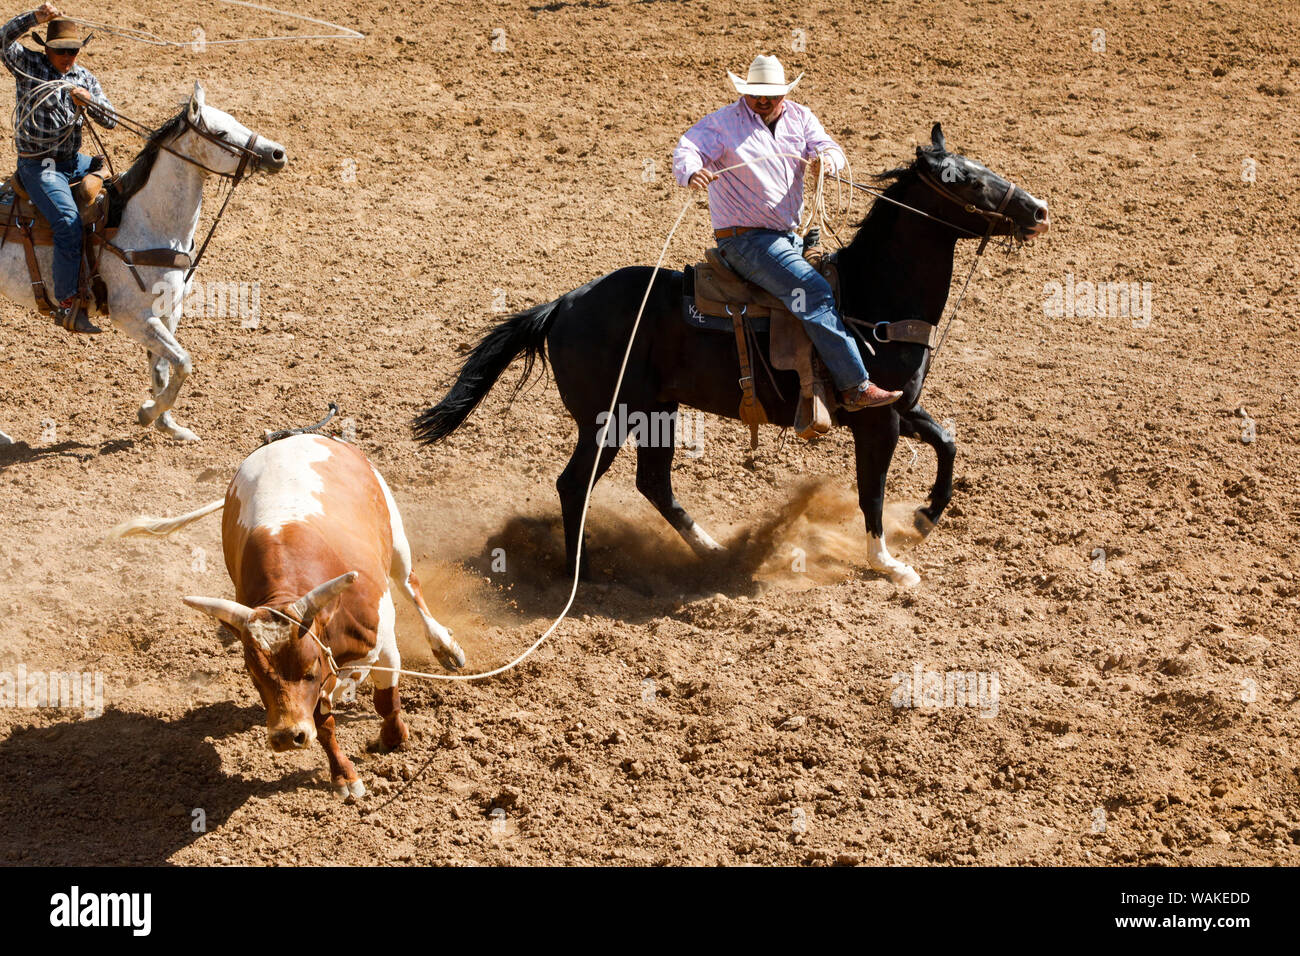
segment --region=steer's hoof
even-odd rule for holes
[[[343,799],[352,798],[362,798],[366,793],[366,789],[360,778],[350,781],[338,779],[334,780],[334,791],[336,795]]]
[[[445,629],[444,635],[438,635],[433,645],[436,655],[444,667],[453,670],[459,669],[465,665],[467,659],[465,653],[452,636],[450,629]]]
[[[935,522],[925,513],[923,509],[918,508],[914,513],[914,519],[913,523],[916,531],[923,537],[927,537],[932,533],[936,526]]]
[[[137,415],[138,423],[142,426],[149,426],[157,419],[161,412],[156,402],[151,400],[142,404],[138,410]]]
[[[380,730],[380,743],[386,750],[392,750],[400,747],[409,739],[409,730],[399,716],[390,721],[386,720]]]

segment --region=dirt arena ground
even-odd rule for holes
[[[125,114],[160,122],[201,78],[211,103],[288,147],[289,168],[241,187],[198,275],[203,282],[259,283],[258,327],[231,316],[187,316],[179,334],[196,362],[176,415],[204,439],[186,447],[134,424],[147,387],[144,355],[120,332],[76,340],[10,303],[0,309],[0,426],[20,443],[0,450],[0,670],[101,672],[107,709],[96,719],[71,710],[0,708],[0,863],[919,864],[1294,864],[1300,857],[1300,706],[1297,432],[1300,14],[1293,5],[1206,2],[726,3],[615,0],[423,4],[313,0],[299,10],[365,32],[366,39],[160,49],[101,35],[85,59]],[[860,176],[905,162],[941,120],[951,148],[984,162],[1052,204],[1053,232],[1014,254],[987,254],[922,401],[959,439],[957,496],[948,517],[925,543],[893,538],[924,581],[905,591],[867,569],[847,433],[807,446],[770,428],[753,456],[739,424],[704,418],[701,456],[677,456],[677,495],[716,538],[740,543],[733,564],[703,568],[635,490],[626,452],[597,490],[590,522],[595,576],[554,638],[511,675],[476,684],[402,683],[412,741],[401,753],[377,751],[378,717],[360,702],[342,713],[340,734],[371,794],[346,805],[330,793],[322,752],[275,756],[266,749],[263,710],[237,652],[181,595],[232,596],[214,518],[164,540],[105,541],[105,531],[135,513],[177,514],[217,497],[264,430],[314,422],[333,399],[402,505],[435,616],[454,629],[476,671],[510,660],[564,605],[555,481],[576,433],[552,385],[535,386],[506,415],[504,387],[442,448],[417,448],[407,423],[443,393],[468,348],[506,312],[548,300],[618,265],[652,262],[686,195],[670,179],[670,149],[693,119],[732,100],[724,75],[776,51]],[[185,40],[321,31],[232,6],[105,0],[93,17]],[[895,708],[893,676],[919,670],[997,672],[997,707]],[[1046,315],[1047,283],[1151,283],[1150,324],[1110,314]],[[892,519],[908,516],[932,481],[934,455],[902,443],[889,482]],[[675,267],[699,255],[709,222],[703,204],[690,212],[668,258]],[[408,667],[436,668],[405,608],[398,611]],[[121,131],[108,136],[119,163],[139,147]],[[975,245],[960,244],[956,272],[963,276]]]

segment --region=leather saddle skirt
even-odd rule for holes
[[[32,240],[39,245],[52,245],[52,232],[46,219],[31,200],[16,171],[0,183],[0,223],[5,226],[5,240],[11,237],[7,234],[12,230],[17,231],[17,222],[30,223]],[[104,178],[94,173],[90,173],[80,179],[72,182],[72,192],[84,227],[93,227],[106,219],[108,210],[108,194],[103,188]]]
[[[828,401],[834,393],[833,386],[820,363],[816,360],[813,346],[802,321],[794,316],[780,299],[763,289],[748,282],[732,271],[716,247],[705,252],[705,261],[696,264],[690,272],[693,294],[684,304],[683,313],[687,323],[697,327],[732,331],[735,327],[735,318],[740,315],[754,332],[769,331],[771,364],[775,369],[796,371],[800,381],[800,396],[794,427],[799,436],[807,439],[830,430],[831,424]],[[824,262],[820,269],[827,278],[838,297],[838,284],[833,264]],[[752,401],[753,395],[747,392],[746,399]],[[764,413],[759,420],[767,420]]]

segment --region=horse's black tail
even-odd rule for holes
[[[523,374],[515,390],[515,395],[529,378],[537,361],[546,366],[546,338],[561,300],[556,300],[513,315],[490,331],[472,351],[462,366],[455,384],[437,405],[422,412],[413,423],[414,438],[425,444],[436,443],[460,427],[487,394],[511,362],[521,354],[525,357]]]

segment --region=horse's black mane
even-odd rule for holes
[[[863,219],[857,223],[853,237],[841,252],[847,251],[861,240],[865,243],[873,232],[878,228],[888,228],[893,222],[899,210],[894,204],[877,197],[872,203]],[[896,199],[896,195],[917,171],[919,159],[909,164],[900,166],[872,175],[871,179],[879,183],[888,183],[884,190],[884,195]]]
[[[162,144],[167,140],[177,134],[184,125],[187,107],[183,107],[180,111],[150,135],[149,139],[128,168],[118,175],[112,182],[113,190],[116,195],[118,203],[123,204],[142,188],[148,180]]]

